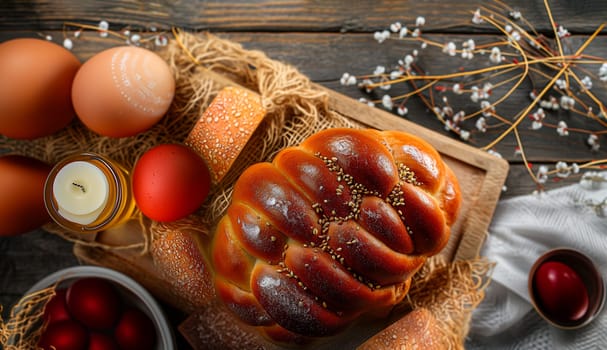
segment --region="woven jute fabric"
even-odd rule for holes
[[[176,94],[172,105],[166,116],[150,130],[129,138],[111,138],[98,135],[86,128],[77,120],[63,130],[53,135],[28,141],[10,139],[0,135],[0,152],[27,155],[53,164],[70,155],[84,151],[99,153],[121,163],[128,169],[133,167],[139,157],[154,145],[165,143],[181,143],[220,89],[226,84],[236,84],[258,93],[268,115],[254,133],[229,172],[218,185],[212,188],[210,195],[199,211],[187,218],[167,224],[153,222],[142,233],[148,241],[155,231],[164,231],[166,224],[172,229],[196,227],[197,231],[210,235],[214,226],[229,206],[233,184],[245,168],[256,162],[270,161],[277,152],[286,147],[296,145],[309,136],[321,130],[336,127],[358,128],[357,123],[331,109],[327,92],[317,87],[294,67],[269,58],[263,52],[246,49],[241,45],[209,33],[189,33],[175,31],[169,45],[158,51],[174,72],[176,83]],[[432,259],[415,277],[411,290],[405,301],[407,307],[425,307],[431,310],[441,323],[453,349],[463,348],[463,341],[467,332],[470,314],[482,298],[492,264],[484,260],[449,262]],[[97,244],[89,241],[83,241],[50,223],[45,229],[81,244]]]

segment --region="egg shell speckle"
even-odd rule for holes
[[[85,62],[75,76],[72,88],[72,99],[76,113],[80,119],[88,128],[101,135],[112,137],[126,137],[135,135],[150,128],[162,118],[168,110],[172,102],[175,92],[175,81],[169,65],[159,56],[153,52],[144,48],[128,46],[121,46],[108,49],[98,53]]]

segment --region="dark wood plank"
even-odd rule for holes
[[[241,43],[248,48],[261,50],[273,58],[294,65],[313,80],[356,99],[369,96],[355,87],[344,87],[337,82],[344,71],[354,74],[371,74],[377,65],[392,66],[407,53],[419,47],[417,43],[412,44],[399,41],[389,41],[379,44],[369,35],[361,34],[340,35],[326,34],[320,35],[298,34],[228,33],[220,34]],[[519,128],[527,156],[530,161],[586,161],[601,158],[607,158],[607,143],[601,139],[601,147],[598,152],[591,151],[586,142],[588,134],[571,132],[569,137],[559,137],[555,129],[546,127],[539,130],[531,130],[531,119],[526,119]],[[485,56],[478,56],[472,61],[451,57],[437,49],[420,50],[419,66],[431,74],[440,74],[451,73],[464,69],[468,71],[489,66],[489,58]],[[529,95],[532,89],[530,82],[526,81],[496,110],[500,115],[510,118],[518,113],[531,102]],[[409,113],[406,118],[431,129],[447,134],[442,125],[419,99],[412,98],[408,105]],[[560,119],[566,121],[569,127],[592,130],[604,130],[604,126],[585,117],[562,111],[549,114],[545,122],[556,125]],[[593,75],[595,88],[591,91],[602,101],[607,101],[607,83],[599,81],[597,77],[599,65],[584,65],[585,72],[577,72],[582,77],[586,74]],[[515,154],[516,141],[511,135],[494,148],[505,158],[512,161],[520,161],[520,156]],[[478,147],[487,145],[498,136],[498,133],[506,129],[502,128],[484,133],[474,133],[471,143]],[[607,37],[602,36],[595,39],[583,53],[605,58],[604,49],[607,45]],[[468,40],[471,36],[453,35],[426,35],[429,39],[438,42],[456,42],[459,48],[464,40]],[[588,36],[575,36],[568,39],[569,50],[573,52],[586,40]],[[468,100],[459,99],[459,106],[470,112],[479,108]],[[476,43],[494,42],[500,38],[492,36],[477,36]],[[494,101],[505,92],[505,89],[496,89],[490,101]],[[453,102],[455,95],[446,93],[436,95],[438,100],[445,94]],[[474,119],[466,125],[474,132]],[[379,100],[384,92],[381,92],[370,97]],[[500,81],[495,79],[490,81],[495,85]],[[549,95],[560,96],[555,91]]]
[[[1,315],[5,320],[13,304],[37,281],[49,274],[66,267],[77,265],[77,260],[72,252],[72,244],[64,239],[41,230],[36,230],[19,236],[11,237],[0,237],[0,303],[4,308]]]
[[[7,0],[0,2],[0,28],[4,30],[38,29],[43,30],[61,29],[65,21],[77,20],[95,24],[104,19],[117,27],[129,25],[145,28],[152,26],[165,29],[171,26],[177,26],[193,30],[248,31],[314,31],[337,32],[368,32],[382,29],[397,21],[412,25],[417,16],[423,16],[428,20],[424,30],[444,32],[470,32],[472,13],[479,7],[490,6],[491,2],[479,0],[467,1],[449,0],[416,1],[412,0],[348,1],[306,1],[302,0],[288,1],[263,0],[253,1],[234,0],[145,2],[132,0],[84,1],[69,2],[32,0],[23,1]],[[550,2],[555,20],[573,32],[592,32],[597,24],[604,21],[607,11],[607,3],[601,0],[585,0],[579,1],[559,0]],[[512,0],[507,2],[512,8],[519,9],[528,21],[542,31],[551,31],[543,1]],[[507,15],[508,10],[500,12]]]
[[[523,195],[529,195],[535,193],[538,191],[547,191],[557,189],[571,184],[579,183],[584,172],[584,170],[577,174],[572,174],[566,178],[561,178],[555,175],[550,175],[545,183],[540,186],[534,183],[525,165],[521,163],[516,163],[510,162],[510,167],[504,188],[504,190],[501,195],[501,199],[505,199]],[[554,163],[540,163],[533,163],[533,173],[535,174],[540,166],[544,165],[554,169]]]

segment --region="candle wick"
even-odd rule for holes
[[[86,193],[86,190],[84,186],[75,182],[73,182],[72,185],[77,187],[81,189],[83,193]]]

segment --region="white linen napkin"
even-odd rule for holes
[[[607,314],[604,309],[592,323],[578,330],[561,330],[550,325],[540,317],[532,307],[527,290],[528,272],[538,257],[552,248],[571,248],[583,252],[591,258],[600,270],[605,283],[607,279],[607,216],[607,208],[600,205],[607,197],[606,174],[587,174],[584,179],[579,183],[551,191],[512,198],[499,202],[481,254],[496,263],[491,282],[486,291],[486,297],[473,314],[469,336],[466,342],[466,349],[607,349]]]

